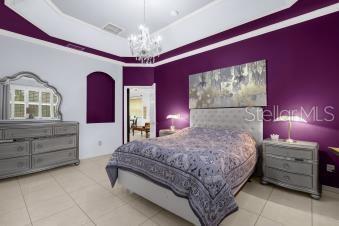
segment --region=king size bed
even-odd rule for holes
[[[262,114],[262,108],[222,108],[218,109],[191,109],[190,116],[190,127],[183,129],[175,134],[158,138],[130,142],[118,148],[113,154],[106,168],[112,187],[117,181],[132,192],[136,193],[196,225],[204,225],[213,226],[217,225],[226,217],[238,209],[234,197],[254,172],[258,156],[258,148],[262,141],[263,126],[261,118]]]

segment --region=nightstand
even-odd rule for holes
[[[160,129],[162,130],[159,130],[159,135],[160,137],[168,135],[174,134],[180,130],[175,129],[177,130],[164,129]]]
[[[281,140],[276,141],[269,139],[265,139],[263,143],[263,173],[262,184],[272,183],[284,187],[304,192],[310,193],[311,197],[318,200],[320,197],[320,188],[318,176],[318,152],[319,146],[317,143],[313,142],[298,141],[291,143]]]

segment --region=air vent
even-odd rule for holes
[[[111,24],[106,24],[108,25],[105,25],[103,29],[113,34],[117,35],[123,31],[123,29],[115,25]]]
[[[83,51],[85,50],[85,48],[77,45],[71,44],[70,43],[65,46],[67,47],[78,50]]]

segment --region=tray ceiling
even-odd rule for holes
[[[128,44],[126,37],[131,33],[135,32],[139,24],[143,22],[143,0],[102,0],[98,1],[88,0],[5,0],[6,5],[39,28],[51,36],[120,56],[131,56]],[[146,0],[147,18],[146,23],[152,32],[160,34],[163,38],[162,48],[164,53],[190,43],[207,37],[287,8],[294,4],[298,0],[183,0]],[[112,34],[102,28],[109,23],[115,25],[124,30],[118,35]],[[170,15],[172,11],[177,11],[180,13],[176,16]]]
[[[102,0],[98,1],[88,0],[51,0],[63,13],[88,23],[97,27],[101,28],[110,23],[115,25],[122,29],[122,31],[119,35],[123,37],[127,37],[132,33],[137,32],[137,28],[143,21],[143,0]],[[146,23],[150,30],[152,32],[156,31],[193,12],[213,1],[214,0],[146,0]],[[174,12],[179,12],[176,17]]]

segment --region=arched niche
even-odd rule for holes
[[[104,123],[115,122],[115,80],[109,75],[103,72],[93,72],[87,76],[87,123]]]

